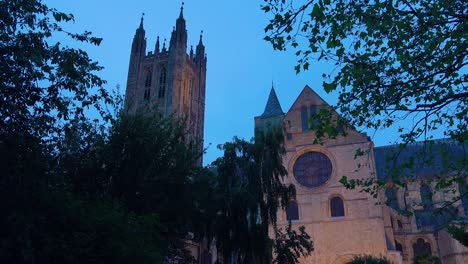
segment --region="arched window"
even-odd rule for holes
[[[397,224],[399,229],[403,229],[403,226],[401,221],[399,220],[397,220]]]
[[[152,75],[150,70],[148,70],[146,74],[145,83],[145,87],[150,87],[151,85],[152,79]]]
[[[150,89],[151,85],[152,77],[151,71],[149,69],[146,71],[145,84],[144,97],[143,95],[144,100],[149,100],[150,98]]]
[[[299,214],[298,205],[296,201],[290,201],[288,205],[287,204],[286,212],[287,220],[299,220]]]
[[[403,248],[401,244],[397,241],[395,239],[395,248],[396,250],[401,252],[402,254],[403,252]]]
[[[339,197],[334,197],[330,200],[331,216],[332,217],[342,217],[345,215],[344,212],[344,205],[343,200]]]
[[[158,98],[163,98],[165,96],[166,80],[166,69],[167,68],[163,67],[161,69],[159,81],[159,89]]]
[[[432,252],[430,243],[421,238],[420,238],[418,239],[417,239],[416,243],[413,244],[413,250],[414,256],[421,255],[432,255]]]
[[[303,106],[302,108],[301,106],[301,115],[302,127],[302,131],[309,131],[308,117],[307,114],[307,107]]]
[[[429,186],[424,184],[425,185],[421,185],[420,190],[421,199],[423,208],[426,209],[432,209],[433,207],[432,192]]]

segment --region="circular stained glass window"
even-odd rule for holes
[[[325,155],[319,152],[307,152],[299,157],[296,161],[293,168],[293,173],[297,181],[301,184],[308,187],[316,187],[322,185],[330,178],[332,170],[332,165],[330,159]]]

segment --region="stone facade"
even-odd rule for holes
[[[278,224],[286,226],[290,218],[293,227],[304,226],[314,242],[314,250],[311,256],[302,259],[300,263],[326,263],[335,264],[348,263],[356,255],[364,254],[387,257],[394,263],[412,263],[414,245],[422,238],[431,245],[432,255],[437,256],[445,263],[467,263],[468,250],[442,230],[437,231],[421,229],[416,223],[416,217],[402,217],[396,210],[385,205],[385,194],[379,195],[377,199],[367,193],[356,190],[348,190],[338,181],[345,175],[350,179],[377,178],[377,171],[372,142],[366,134],[350,129],[346,131],[348,135],[325,140],[320,144],[314,144],[315,134],[309,127],[315,113],[324,108],[332,111],[333,115],[338,116],[321,97],[315,93],[310,87],[306,86],[300,94],[287,113],[283,113],[273,88],[270,94],[265,111],[261,116],[255,117],[255,129],[264,129],[281,124],[286,132],[285,147],[287,152],[282,162],[289,172],[285,182],[294,184],[297,192],[296,201],[290,201],[295,206],[278,212]],[[399,192],[397,197],[407,197],[408,203],[411,197],[420,201],[418,182]],[[310,178],[313,173],[324,175],[324,179],[316,179]],[[368,154],[356,157],[357,148],[364,151]],[[330,162],[331,166],[318,164]],[[324,159],[318,162],[313,159]],[[338,207],[332,203],[338,202]]]
[[[142,17],[140,25],[137,29],[133,40],[130,58],[125,101],[125,110],[132,113],[139,111],[157,111],[166,117],[173,116],[185,119],[188,138],[200,141],[200,151],[202,151],[204,126],[206,75],[207,58],[201,35],[195,53],[191,47],[187,55],[187,30],[182,7],[170,39],[169,47],[166,47],[165,39],[161,49],[159,37],[156,41],[154,51],[146,52],[146,40]]]

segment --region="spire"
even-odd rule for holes
[[[141,22],[140,21],[139,29],[143,29],[143,25],[144,17],[145,13],[142,13]]]
[[[180,10],[179,19],[183,19],[183,14],[184,2],[182,2]]]
[[[164,39],[163,44],[162,52],[165,52],[166,50],[166,39]]]
[[[200,37],[198,45],[202,46],[203,44],[202,38],[203,32],[203,30],[201,30]]]
[[[190,50],[190,56],[189,54],[191,60],[192,58],[193,60],[194,54],[193,49],[193,45],[191,45]]]
[[[157,38],[155,48],[155,54],[158,54],[160,50],[160,45],[159,36],[157,36]]]
[[[284,113],[282,110],[281,106],[278,99],[272,82],[272,86],[267,103],[265,109],[263,113],[260,117],[266,118],[264,117],[270,117],[279,115],[283,115]]]

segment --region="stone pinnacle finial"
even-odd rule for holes
[[[182,2],[180,10],[180,13],[179,18],[183,19],[181,18],[183,18],[183,14],[184,2]]]
[[[202,40],[203,30],[201,30],[200,36],[199,45],[203,45]]]
[[[143,28],[143,22],[145,13],[143,11],[140,24],[140,28]]]

